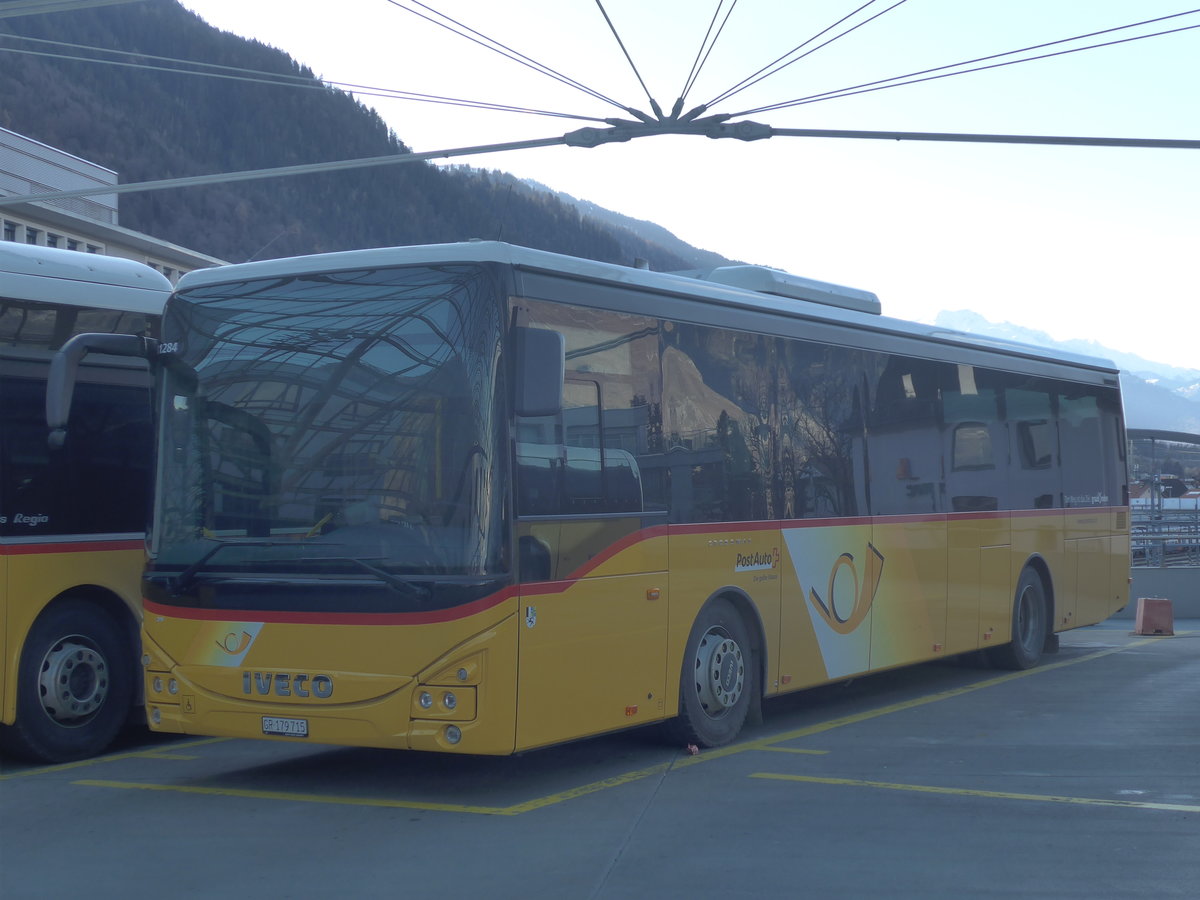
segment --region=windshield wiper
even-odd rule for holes
[[[263,540],[222,540],[168,581],[168,588],[173,596],[177,596],[190,587],[198,575],[215,555],[229,547],[259,547],[296,546],[295,541]],[[305,563],[334,562],[349,563],[371,574],[389,587],[408,598],[423,602],[430,598],[429,588],[420,587],[409,581],[399,578],[361,558],[346,556],[293,557],[294,562]],[[323,547],[344,546],[336,544],[322,544]]]
[[[219,540],[214,546],[185,568],[176,576],[168,580],[168,586],[173,596],[177,596],[193,583],[198,573],[203,569],[210,559],[223,550],[232,547],[294,546],[294,541],[264,540]]]
[[[352,564],[373,575],[388,586],[405,596],[418,601],[424,601],[429,599],[431,593],[427,587],[419,587],[412,582],[399,578],[383,569],[373,565],[361,558],[351,557],[319,556],[321,557],[300,558],[298,562],[343,562]]]

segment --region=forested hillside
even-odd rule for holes
[[[400,153],[408,150],[377,114],[345,93],[313,83],[313,90],[57,58],[58,54],[83,52],[66,44],[85,45],[311,78],[313,73],[276,49],[214,29],[171,0],[0,19],[0,125],[118,171],[122,183]],[[640,256],[660,271],[713,265],[712,255],[656,242],[581,214],[578,208],[544,191],[514,188],[513,179],[471,169],[444,170],[418,163],[361,170],[123,195],[119,205],[122,225],[231,261],[364,247],[488,238],[607,261],[628,263]],[[125,63],[163,64],[158,60],[107,56]]]

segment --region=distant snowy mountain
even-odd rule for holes
[[[935,322],[940,326],[1018,341],[1112,360],[1122,371],[1137,375],[1144,380],[1159,383],[1174,390],[1190,388],[1195,393],[1200,393],[1200,369],[1185,369],[1149,360],[1139,356],[1110,348],[1092,341],[1075,340],[1057,341],[1044,332],[1007,323],[995,323],[972,311],[940,311]]]
[[[1131,428],[1156,429],[1194,434],[1200,434],[1200,401],[1190,400],[1178,393],[1144,380],[1135,375],[1123,371],[1121,376],[1127,424]]]
[[[1125,400],[1127,423],[1130,428],[1158,429],[1200,434],[1200,369],[1188,369],[1148,360],[1140,356],[1109,348],[1095,342],[1078,340],[1058,341],[1043,332],[1007,323],[995,323],[972,311],[941,311],[935,320],[938,326],[1111,360],[1120,369]]]

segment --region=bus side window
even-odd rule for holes
[[[942,408],[943,390],[950,382],[948,370],[942,363],[894,354],[881,357],[877,362],[882,364],[871,386],[871,405],[867,419],[867,448],[870,506],[873,515],[908,515],[944,511],[946,489]]]
[[[1095,390],[1083,388],[1059,394],[1059,437],[1062,456],[1063,482],[1063,506],[1070,507],[1107,506],[1120,502],[1120,498],[1110,496],[1111,487],[1105,474],[1112,466],[1114,449],[1102,428],[1100,401]],[[1105,485],[1106,491],[1096,491],[1096,485]]]
[[[561,416],[523,417],[518,419],[517,463],[518,475],[518,512],[522,515],[579,515],[641,511],[641,488],[637,462],[631,453],[617,449],[606,449],[607,437],[600,414],[600,386],[594,381],[568,380],[564,386]]]
[[[45,439],[44,412],[38,401],[39,384],[24,379],[10,378],[3,381],[4,401],[0,408],[4,416],[0,424],[0,445],[2,449],[0,495],[3,533],[9,535],[27,533],[36,528],[36,524],[26,525],[26,516],[52,515],[49,505],[53,498],[54,474],[51,470],[51,455]]]
[[[4,510],[0,530],[7,535],[136,532],[144,530],[150,486],[152,445],[148,388],[79,382],[72,413],[72,426],[65,447],[50,452],[45,439],[44,384],[12,377],[5,381],[3,410],[0,500]]]
[[[1018,449],[1021,467],[1025,469],[1044,469],[1052,466],[1053,452],[1053,430],[1049,421],[1043,419],[1039,420],[1016,422]]]
[[[946,483],[949,511],[958,512],[994,511],[1002,507],[1009,493],[1007,434],[1001,413],[1000,402],[1003,395],[1003,376],[991,370],[966,364],[945,367],[946,382],[943,388],[943,406],[944,432],[949,438]]]
[[[1004,392],[1004,403],[1012,446],[1009,476],[1010,492],[1006,505],[1010,509],[1049,509],[1061,506],[1061,470],[1058,459],[1058,448],[1052,397],[1049,384],[1033,379],[1010,376]]]

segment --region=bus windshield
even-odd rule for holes
[[[504,572],[500,369],[501,295],[486,267],[458,265],[363,270],[236,282],[181,293],[172,300],[164,326],[164,347],[172,357],[162,368],[159,463],[150,580],[169,586],[170,602],[187,604],[194,583],[209,581],[205,604],[254,608],[259,605],[241,577],[335,578],[350,585],[336,608],[355,608],[353,582],[371,586],[387,609],[429,604],[444,606],[475,592],[437,592],[436,582],[476,580],[482,590]],[[218,583],[243,582],[223,603]],[[278,608],[278,591],[266,590],[271,608]]]

